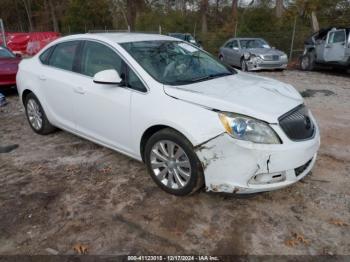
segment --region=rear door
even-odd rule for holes
[[[324,60],[327,62],[340,62],[344,59],[345,55],[346,47],[346,31],[344,30],[333,30],[328,33],[327,40],[327,44],[325,45],[324,56]]]
[[[76,60],[79,50],[79,48],[82,43],[81,41],[68,41],[66,42],[60,43],[53,47],[42,55],[40,59],[43,64],[40,73],[38,75],[42,92],[45,96],[46,103],[54,118],[54,121],[58,123],[60,127],[75,130],[73,104],[73,89],[75,85],[79,80],[79,75],[76,71]]]

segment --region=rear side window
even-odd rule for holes
[[[52,51],[54,47],[51,47],[49,48],[41,54],[39,58],[42,63],[46,65],[50,64],[49,63],[49,58]]]
[[[81,71],[82,74],[92,77],[97,73],[106,70],[110,69],[114,69],[120,74],[122,74],[122,60],[116,52],[110,48],[102,44],[95,42],[87,41],[84,48],[82,60]]]
[[[75,56],[78,50],[78,47],[80,43],[79,41],[70,41],[72,42],[68,42],[57,44],[51,55],[49,61],[49,65],[58,68],[70,71],[73,71]]]

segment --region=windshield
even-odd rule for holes
[[[176,41],[145,41],[141,42],[124,43],[120,45],[151,75],[151,76],[161,83],[171,85],[183,85],[229,75],[235,73],[234,69],[224,65],[205,52],[187,43]]]
[[[246,40],[240,40],[241,47],[244,48],[248,49],[251,48],[270,48],[269,44],[265,41],[261,39],[250,39]]]
[[[0,47],[0,58],[12,58],[16,56],[8,50],[2,47]]]

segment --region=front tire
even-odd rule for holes
[[[191,143],[182,135],[176,131],[169,128],[166,128],[156,133],[147,141],[144,154],[145,163],[151,176],[155,183],[165,191],[171,194],[181,196],[192,194],[202,187],[204,182],[202,165],[197,156]]]
[[[26,96],[25,101],[25,109],[28,122],[33,131],[41,135],[47,135],[55,131],[56,129],[48,120],[44,111],[37,97],[32,93],[31,93]]]
[[[241,70],[244,72],[248,72],[248,70],[249,72],[248,67],[245,60],[243,59],[241,59]]]
[[[310,71],[314,70],[315,64],[315,57],[314,52],[308,52],[308,53],[302,56],[300,60],[300,66],[301,70],[306,71]]]

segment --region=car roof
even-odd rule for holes
[[[131,33],[128,32],[124,33],[92,33],[73,35],[62,38],[60,39],[63,40],[76,40],[90,38],[88,39],[107,40],[117,43],[137,42],[148,41],[180,41],[177,39],[169,36],[157,34],[135,33]]]
[[[240,37],[236,38],[232,38],[231,40],[250,40],[261,39],[263,38],[258,37],[254,37],[256,38],[252,37],[248,38],[249,37],[244,38]]]

